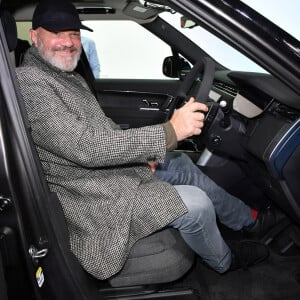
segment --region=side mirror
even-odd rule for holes
[[[163,74],[168,77],[175,78],[183,78],[191,69],[191,67],[187,60],[181,57],[173,56],[169,56],[164,59],[163,64]]]

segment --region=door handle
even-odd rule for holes
[[[158,111],[160,110],[158,106],[158,102],[156,102],[148,101],[147,99],[143,99],[142,102],[144,106],[139,108],[139,110],[146,111]]]

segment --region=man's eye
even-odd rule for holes
[[[80,33],[78,32],[73,32],[75,33],[71,33],[71,36],[74,38],[80,38]]]

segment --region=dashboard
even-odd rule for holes
[[[291,217],[300,224],[300,96],[287,88],[270,75],[266,74],[235,72],[223,72],[216,76],[214,84],[214,97],[218,99],[219,104],[221,99],[225,99],[231,107],[230,113],[225,112],[220,109],[206,134],[206,146],[208,150],[214,153],[232,158],[242,167],[244,172],[274,201]],[[230,120],[227,127],[221,124],[226,116]]]

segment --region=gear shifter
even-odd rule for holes
[[[227,102],[228,101],[223,100],[219,102],[220,106],[220,107],[224,115],[224,116],[220,123],[223,128],[227,128],[231,125],[230,116],[229,116],[231,111],[229,106]]]

